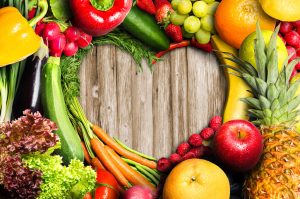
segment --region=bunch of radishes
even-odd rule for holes
[[[289,62],[290,62],[296,58],[299,58],[300,56],[300,21],[296,21],[298,22],[281,22],[280,31],[279,36],[282,38],[286,45],[288,52],[289,56],[291,56],[290,60],[289,58]],[[292,76],[296,75],[296,73],[300,71],[300,61],[295,67]]]
[[[60,28],[60,27],[57,23],[53,21],[46,23],[40,21],[37,25],[35,29],[36,33],[43,38],[45,44],[48,46],[51,57],[52,56],[61,57],[62,53],[67,56],[72,56],[76,54],[79,48],[84,48],[88,46],[91,42],[92,40],[92,36],[87,34],[79,29],[73,26],[69,26],[63,33]]]

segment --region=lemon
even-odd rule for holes
[[[248,62],[254,66],[255,68],[256,66],[255,56],[254,49],[254,41],[256,38],[256,32],[255,32],[246,37],[246,38],[243,42],[239,51],[239,57],[244,60]],[[288,56],[288,53],[285,45],[281,38],[278,35],[277,38],[277,42],[278,62],[278,68],[280,71],[282,67]],[[268,45],[272,34],[274,32],[267,30],[262,30],[262,32],[266,45]]]

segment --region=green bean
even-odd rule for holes
[[[113,139],[121,146],[125,149],[140,156],[145,158],[149,160],[156,161],[156,160],[155,158],[139,152],[134,150],[135,149],[132,149],[127,146],[118,139],[116,138]]]

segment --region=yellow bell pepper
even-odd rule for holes
[[[27,20],[22,16],[18,9],[11,7],[5,7],[0,9],[0,67],[17,62],[24,59],[32,54],[38,50],[41,44],[41,38],[37,35],[29,24]]]

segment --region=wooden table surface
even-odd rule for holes
[[[178,49],[164,56],[164,60],[154,65],[153,73],[150,71],[145,63],[143,72],[137,72],[137,68],[132,58],[127,54],[112,46],[101,46],[93,50],[86,58],[81,67],[81,103],[89,120],[98,124],[103,128],[112,136],[118,137],[129,146],[137,150],[156,157],[166,156],[175,151],[178,144],[187,139],[190,134],[197,132],[207,125],[209,120],[212,116],[221,114],[225,100],[226,84],[222,69],[219,65],[214,54],[209,54],[194,48],[188,48]]]

